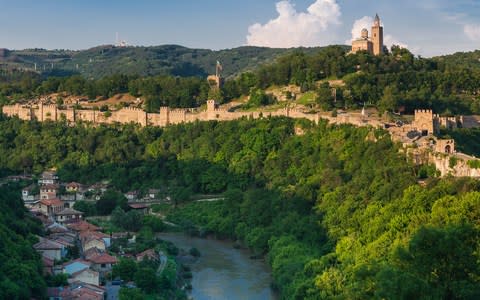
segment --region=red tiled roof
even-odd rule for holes
[[[82,184],[75,182],[71,182],[66,185],[67,189],[69,187],[75,188],[79,188],[83,185]]]
[[[100,227],[94,225],[86,221],[82,220],[77,220],[79,221],[72,221],[71,223],[65,222],[67,223],[66,226],[71,229],[75,231],[81,232],[84,231],[96,231],[100,230]]]
[[[97,239],[109,238],[109,236],[108,235],[98,231],[94,231],[86,230],[88,231],[83,231],[79,233],[79,236],[81,240],[85,240],[89,238],[99,238]]]
[[[41,185],[40,190],[58,190],[59,188],[60,187],[56,184],[47,184],[42,186]]]
[[[55,214],[58,215],[83,215],[83,212],[78,211],[72,208],[65,208],[65,209]]]
[[[56,199],[43,199],[39,201],[40,204],[48,206],[62,206],[65,204],[60,199],[54,198]]]
[[[85,287],[80,287],[71,291],[73,298],[79,300],[103,300],[104,296],[104,292],[96,292]]]
[[[51,240],[45,239],[33,245],[33,248],[39,250],[55,250],[62,249],[63,245],[57,242]]]
[[[146,250],[141,253],[137,254],[137,257],[136,255],[137,260],[143,260],[146,258],[150,259],[151,260],[156,260],[159,258],[157,254],[154,249],[149,249],[147,250]]]
[[[117,263],[117,258],[106,253],[102,253],[100,254],[95,254],[90,257],[87,258],[87,260],[92,262],[96,264],[113,264]]]
[[[129,203],[129,207],[130,207],[134,209],[143,209],[148,208],[148,206],[144,204],[134,203],[130,204]]]

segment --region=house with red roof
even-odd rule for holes
[[[84,190],[84,186],[82,184],[75,182],[69,182],[65,187],[66,191],[70,193],[82,192]]]
[[[112,256],[107,253],[103,252],[96,252],[85,258],[88,261],[92,263],[92,264],[91,268],[94,270],[99,272],[103,274],[112,270],[112,266],[116,264],[118,261],[116,257]]]
[[[84,269],[71,274],[71,278],[68,279],[68,282],[81,282],[98,286],[100,285],[100,273],[89,268]]]
[[[83,220],[78,220],[72,219],[65,222],[65,226],[70,229],[78,233],[80,232],[87,231],[99,231],[101,228],[88,222]]]
[[[62,225],[67,222],[67,221],[72,220],[74,221],[83,219],[83,212],[78,211],[72,208],[66,208],[61,211],[55,214],[55,221]]]
[[[158,261],[160,257],[159,256],[155,251],[154,249],[148,249],[136,255],[136,260],[139,262],[145,260],[147,260]]]
[[[145,204],[137,203],[129,203],[128,205],[130,208],[131,209],[139,212],[144,215],[148,213],[149,209],[149,206]]]
[[[44,238],[41,238],[40,242],[37,243],[33,245],[33,248],[43,256],[45,256],[50,259],[55,260],[60,260],[67,255],[67,248],[62,244],[52,240]]]
[[[53,199],[57,198],[57,194],[59,190],[59,186],[55,184],[47,184],[40,187],[40,199]]]
[[[60,200],[55,198],[56,199],[43,199],[39,201],[37,207],[44,215],[48,216],[52,216],[61,211],[64,209],[64,205],[63,201]]]

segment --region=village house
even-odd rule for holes
[[[66,191],[70,193],[83,192],[84,188],[82,184],[75,182],[69,182],[65,187]]]
[[[65,221],[65,226],[73,231],[78,233],[88,231],[99,231],[101,228],[88,222],[84,220],[70,220],[66,222]]]
[[[155,199],[159,198],[160,194],[160,190],[158,189],[149,189],[148,193],[148,197],[153,200],[154,199]]]
[[[137,262],[140,262],[144,260],[158,261],[160,258],[158,254],[156,253],[154,249],[148,249],[136,255],[136,258]]]
[[[47,289],[47,296],[49,300],[69,300],[73,299],[86,300],[104,300],[106,297],[106,293],[104,288],[96,285],[93,285],[77,281],[72,283],[67,287],[51,287]]]
[[[106,250],[106,246],[104,240],[100,238],[98,238],[94,236],[90,236],[82,240],[82,250],[83,252],[87,252],[90,249],[95,248],[101,251],[105,251]]]
[[[59,190],[59,186],[56,184],[45,184],[40,187],[40,199],[53,199],[57,198],[57,194]]]
[[[49,171],[44,171],[41,175],[40,180],[39,178],[38,183],[39,185],[56,184],[58,180],[58,177],[55,171],[51,170]]]
[[[71,220],[73,221],[77,220],[81,220],[83,217],[83,212],[78,211],[72,208],[66,208],[61,211],[55,214],[55,221],[62,225],[66,222]]]
[[[125,196],[129,202],[131,201],[135,201],[137,200],[139,196],[139,192],[137,191],[130,191],[126,193]]]
[[[38,202],[38,208],[44,215],[48,216],[52,216],[58,213],[64,209],[64,204],[61,200],[57,199],[43,199]]]
[[[117,258],[108,254],[108,253],[103,252],[99,252],[97,251],[85,257],[86,260],[92,263],[92,264],[91,268],[96,271],[101,272],[99,273],[104,274],[108,272],[111,272],[112,268],[117,262]]]
[[[144,215],[148,214],[149,210],[149,206],[145,204],[137,203],[131,203],[127,205],[131,208],[130,209],[138,212]]]
[[[67,279],[69,283],[76,282],[80,282],[98,286],[100,285],[100,276],[99,272],[87,268],[82,270],[81,270],[72,274],[71,273],[71,278]]]
[[[38,197],[36,197],[36,193],[37,189],[36,185],[32,184],[22,189],[22,198],[25,204],[31,204],[38,200]]]
[[[88,188],[89,193],[90,192],[95,193],[99,193],[101,194],[107,191],[108,189],[108,184],[100,183],[96,183],[92,185]]]
[[[62,269],[63,273],[67,274],[70,276],[75,273],[79,272],[86,269],[90,269],[91,263],[82,259],[75,259],[77,260],[70,261],[62,265]]]
[[[54,223],[45,227],[46,230],[48,235],[55,234],[63,234],[69,232],[69,230],[64,226],[58,223]]]
[[[44,238],[42,238],[41,241],[32,246],[34,247],[33,248],[43,256],[44,256],[52,260],[60,260],[67,255],[67,248],[63,245],[60,243]]]
[[[106,248],[110,247],[111,243],[111,237],[108,235],[99,231],[81,231],[83,232],[79,232],[79,237],[80,241],[82,244],[88,239],[90,239],[95,238],[100,239],[104,242],[105,248]]]

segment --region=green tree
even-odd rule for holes
[[[319,106],[324,110],[327,111],[332,109],[334,105],[333,100],[334,100],[330,86],[328,82],[326,82],[321,84],[319,88],[317,90],[317,97],[316,101]]]
[[[123,209],[125,209],[127,205],[127,200],[124,195],[119,192],[112,190],[107,190],[100,198],[96,203],[96,209],[99,215],[109,215],[117,206]]]
[[[115,265],[114,266],[112,272],[113,272],[113,276],[114,278],[119,277],[123,280],[126,281],[131,281],[133,280],[138,268],[136,263],[133,259],[125,258],[121,258],[119,262]]]
[[[119,292],[119,299],[122,300],[144,300],[146,297],[146,295],[142,293],[142,292],[140,289],[136,288],[126,288],[122,287]]]
[[[137,286],[141,289],[147,293],[152,293],[158,290],[158,281],[155,270],[154,270],[150,268],[145,268],[145,267],[137,270],[134,276],[134,280]]]

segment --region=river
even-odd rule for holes
[[[214,300],[218,299],[241,300],[245,299],[252,300],[260,300],[277,299],[270,287],[271,277],[268,269],[263,260],[253,260],[249,258],[250,254],[247,250],[234,249],[231,242],[220,241],[212,239],[206,239],[190,237],[183,234],[169,233],[159,235],[162,239],[173,242],[176,246],[187,251],[193,247],[197,248],[201,254],[200,258],[195,262],[190,265],[193,277],[192,282],[192,290],[190,296],[196,300]]]

